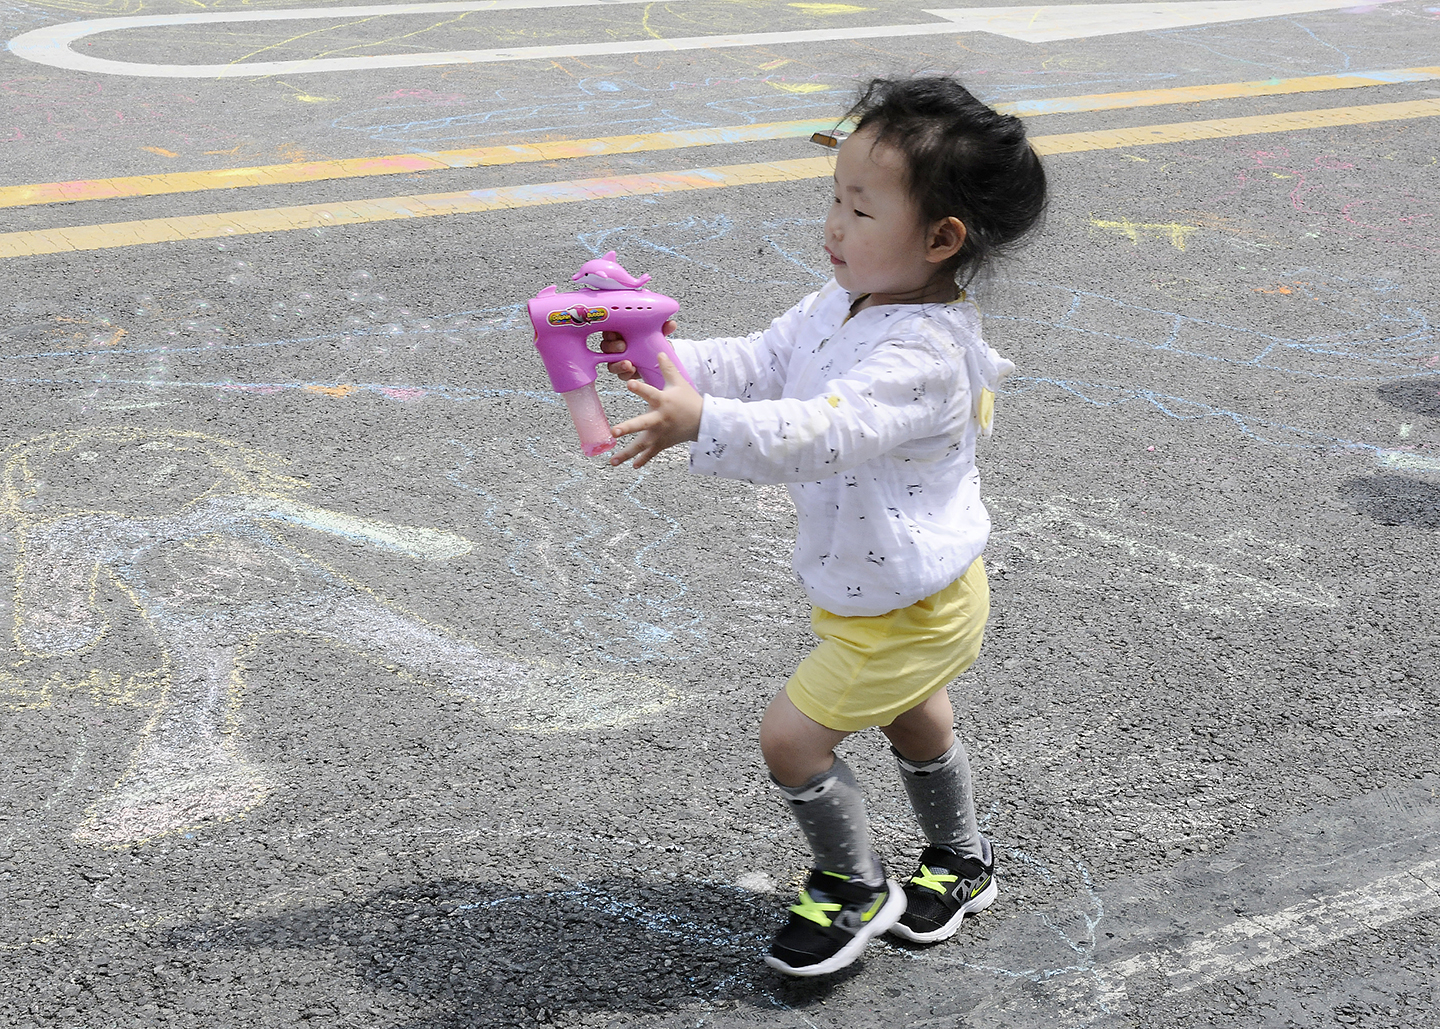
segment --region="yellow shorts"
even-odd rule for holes
[[[896,717],[927,699],[974,663],[979,653],[989,612],[989,590],[983,562],[978,558],[961,578],[936,593],[909,606],[875,617],[845,617],[812,607],[811,625],[821,644],[803,659],[785,686],[788,697],[802,713],[824,726],[847,733],[890,724]]]

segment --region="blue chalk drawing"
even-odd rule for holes
[[[604,504],[599,487],[608,468],[579,464],[565,466],[543,450],[539,439],[524,440],[529,466],[559,471],[549,486],[547,500],[553,516],[525,531],[502,522],[502,516],[513,512],[513,501],[484,480],[475,467],[477,455],[473,446],[453,438],[448,444],[460,454],[458,463],[445,474],[449,483],[482,500],[485,526],[507,546],[506,569],[534,595],[528,626],[539,634],[571,646],[581,643],[598,660],[622,664],[685,660],[705,638],[700,611],[681,602],[690,593],[687,581],[653,563],[656,555],[683,536],[681,524],[641,499],[654,488],[648,467],[639,471],[623,495],[628,503],[645,518],[638,523],[647,528],[659,525],[660,531],[633,532],[637,520],[623,519],[614,511],[608,519],[595,514]],[[552,545],[562,548],[577,572],[562,579],[557,571],[549,570],[541,552]],[[605,545],[607,535],[648,536],[647,542],[622,559],[629,546],[617,546],[612,554]],[[622,584],[617,587],[615,564],[627,564],[641,575],[622,573]],[[557,589],[560,610],[574,612],[567,626],[558,620]]]
[[[1347,309],[1357,299],[1349,290],[1360,283],[1331,287],[1312,283],[1296,284],[1301,300],[1320,302],[1337,329],[1308,336],[1290,336],[1265,328],[1145,306],[1102,293],[1043,281],[1024,281],[1025,294],[1008,308],[986,310],[986,320],[1035,325],[1141,349],[1162,351],[1193,359],[1317,379],[1350,382],[1376,382],[1434,374],[1433,369],[1417,368],[1417,360],[1435,354],[1440,341],[1428,312],[1398,298],[1389,304],[1370,305],[1360,313]],[[1147,324],[1152,333],[1110,331],[1099,326],[1125,320]],[[1058,318],[1035,314],[1049,300],[1060,300],[1067,308]],[[1393,283],[1373,283],[1371,291],[1381,297],[1397,289]],[[1233,340],[1237,355],[1220,352],[1219,339]],[[1305,276],[1303,269],[1284,278]]]
[[[712,276],[747,284],[794,285],[798,291],[822,286],[831,276],[819,268],[823,220],[795,218],[773,219],[746,225],[728,213],[711,216],[694,216],[657,225],[622,225],[576,236],[587,252],[598,255],[613,249],[640,257],[627,259],[639,267],[647,261],[679,282],[694,272],[684,271],[676,265],[688,265]],[[758,262],[746,262],[738,271],[733,260],[735,237],[748,240],[757,229],[765,250],[781,258],[801,274],[777,275],[770,265],[757,268]],[[736,312],[736,332],[747,333],[780,312]]]

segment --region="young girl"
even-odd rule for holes
[[[799,517],[793,568],[814,605],[811,625],[820,642],[770,704],[759,727],[762,756],[814,853],[814,870],[765,960],[787,975],[818,976],[850,965],[874,936],[886,931],[918,943],[944,940],[996,897],[993,848],[977,829],[967,755],[956,735],[946,685],[976,660],[988,614],[988,588],[981,557],[990,530],[975,464],[976,436],[988,433],[994,389],[1013,368],[981,339],[980,315],[962,290],[986,261],[1020,241],[1038,222],[1046,203],[1045,175],[1018,119],[996,114],[951,78],[922,77],[872,82],[849,114],[857,128],[839,147],[824,244],[836,277],[762,331],[743,339],[673,342],[695,389],[664,358],[665,390],[643,384],[628,361],[610,365],[652,409],[613,428],[616,436],[636,435],[610,462],[642,466],[667,447],[689,441],[692,472],[789,486]],[[910,803],[929,843],[906,886],[888,879],[871,844],[861,788],[833,748],[851,733],[877,726],[890,740]],[[601,346],[618,353],[624,344],[611,336]]]

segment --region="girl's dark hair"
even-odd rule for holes
[[[873,128],[875,143],[894,148],[904,156],[909,175],[908,190],[926,225],[953,215],[966,225],[967,235],[961,250],[945,267],[964,287],[989,260],[1015,249],[1038,226],[1047,204],[1046,177],[1038,156],[1027,140],[1024,124],[1016,117],[999,114],[950,77],[922,76],[897,79],[873,79],[846,116],[857,121],[855,132]]]

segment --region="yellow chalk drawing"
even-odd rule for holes
[[[791,3],[786,6],[812,14],[821,15],[834,15],[869,12],[872,8],[836,3]]]
[[[310,94],[282,80],[277,80],[277,84],[287,89],[292,91],[292,98],[298,102],[309,103],[318,103],[333,102],[338,98],[319,96]]]
[[[613,724],[657,712],[674,700],[666,684],[634,676],[520,658],[471,642],[384,599],[302,547],[304,539],[325,537],[433,563],[463,558],[475,549],[471,541],[444,530],[406,526],[322,508],[306,501],[307,483],[288,474],[284,460],[213,435],[114,427],[44,436],[9,447],[0,468],[0,522],[9,530],[14,552],[14,598],[11,654],[0,653],[0,711],[18,713],[51,707],[65,694],[83,693],[97,704],[130,707],[147,713],[124,772],[89,808],[73,834],[80,842],[119,847],[188,829],[231,822],[264,803],[278,782],[276,772],[250,759],[245,742],[245,670],[251,653],[302,639],[327,643],[346,657],[330,664],[342,676],[346,661],[371,661],[407,681],[467,699],[489,723],[542,734]],[[150,644],[134,646],[137,630]]]
[[[1198,226],[1185,225],[1177,223],[1139,223],[1125,219],[1113,221],[1090,218],[1090,224],[1094,227],[1125,236],[1138,246],[1142,234],[1148,237],[1168,238],[1169,242],[1178,250],[1184,251],[1187,237],[1193,233],[1201,230]]]
[[[316,160],[325,160],[324,156],[308,151],[294,143],[285,143],[275,147],[276,153],[284,159],[292,163],[304,163]]]
[[[777,82],[771,81],[769,85],[779,90],[792,93],[803,94],[825,91],[831,89],[828,85],[821,83],[799,83]]]
[[[172,158],[179,157],[178,153],[163,148],[152,146],[143,146],[139,149],[161,156]]]
[[[317,384],[304,386],[306,392],[334,397],[343,397],[348,396],[356,392],[358,388],[352,384],[339,384],[332,386],[326,386]]]
[[[101,669],[90,669],[80,677],[69,677],[60,673],[50,673],[45,679],[34,679],[25,673],[38,669],[36,661],[20,661],[7,668],[0,668],[0,711],[40,710],[51,707],[57,695],[68,692],[85,694],[96,704],[123,707],[149,707],[163,694],[164,679],[160,669],[153,669],[127,675]]]
[[[52,345],[65,345],[67,341],[75,341],[94,346],[113,346],[127,334],[127,330],[104,318],[93,319],[66,315],[54,315],[49,320],[52,325],[45,327],[38,325],[26,327],[23,331],[26,336],[37,337]]]

